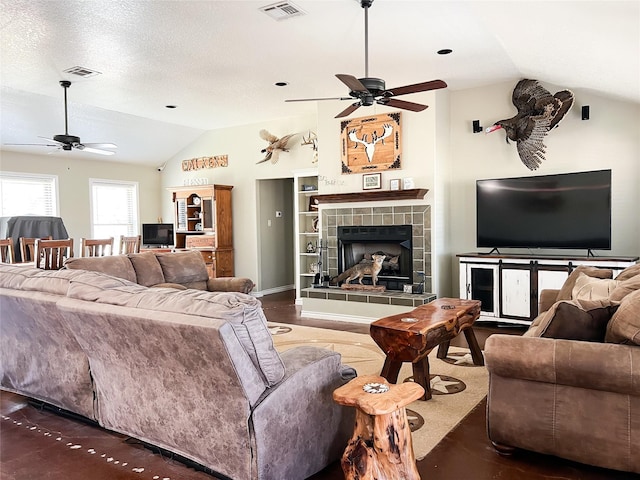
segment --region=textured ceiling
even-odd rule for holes
[[[207,130],[315,112],[315,102],[285,103],[284,99],[345,96],[348,89],[333,76],[338,72],[364,77],[364,13],[357,0],[294,1],[306,14],[278,21],[259,10],[271,1],[107,0],[1,0],[0,140],[4,143],[39,143],[38,136],[49,137],[64,132],[63,92],[58,80],[70,79],[73,83],[69,90],[69,132],[87,142],[115,142],[119,147],[114,157],[102,157],[77,151],[54,154],[159,166]],[[435,79],[445,80],[452,91],[523,78],[534,78],[566,88],[586,90],[599,95],[640,103],[640,2],[590,1],[466,1],[419,1],[375,0],[369,12],[369,76],[385,78],[388,88]],[[63,72],[76,65],[99,71],[101,75],[83,78]],[[48,153],[48,147],[1,147],[5,150]],[[443,48],[453,48],[453,54],[442,57],[435,52]],[[290,82],[288,87],[274,87],[276,81]]]

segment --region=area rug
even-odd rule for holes
[[[486,396],[488,389],[488,373],[485,367],[473,365],[470,358],[469,349],[450,347],[447,359],[437,359],[435,348],[429,356],[432,392],[432,399],[425,401],[419,400],[407,405],[407,415],[411,425],[415,459],[422,459],[434,447]],[[370,336],[356,333],[268,322],[278,352],[302,345],[314,345],[338,352],[342,355],[342,362],[356,369],[358,375],[379,375],[385,358],[384,354]],[[398,377],[398,381],[412,381],[412,371],[410,363],[404,363]]]

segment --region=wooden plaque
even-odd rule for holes
[[[401,149],[401,112],[395,112],[388,114],[382,114],[370,117],[364,117],[341,122],[341,146],[342,174],[374,172],[391,169],[400,169]]]

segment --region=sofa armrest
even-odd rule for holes
[[[640,349],[636,346],[531,337],[498,334],[489,336],[485,344],[485,362],[490,375],[496,375],[506,378],[516,378],[522,380],[570,386],[594,390],[613,392],[628,395],[640,396],[640,371],[637,367],[640,363]]]
[[[255,439],[255,456],[257,464],[257,478],[273,478],[292,480],[307,478],[341,457],[352,431],[355,409],[336,404],[333,400],[333,391],[355,376],[353,368],[342,366],[340,354],[330,350],[311,346],[302,346],[283,351],[281,356],[286,368],[285,378],[275,386],[268,389],[253,410],[252,417]],[[298,460],[294,462],[287,460],[294,453]]]
[[[247,294],[251,292],[255,286],[251,279],[242,277],[223,277],[219,278],[209,278],[207,281],[207,291],[230,292],[238,292]]]
[[[559,293],[559,289],[544,289],[540,291],[540,296],[538,306],[538,313],[542,313],[548,310],[554,304]]]

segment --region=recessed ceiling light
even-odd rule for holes
[[[440,55],[447,55],[451,53],[452,53],[453,50],[451,49],[442,49],[437,51],[437,53]]]
[[[177,105],[166,105],[165,108],[172,109],[178,108],[177,107]]]
[[[288,82],[280,81],[275,83],[275,86],[283,87],[288,85]]]

